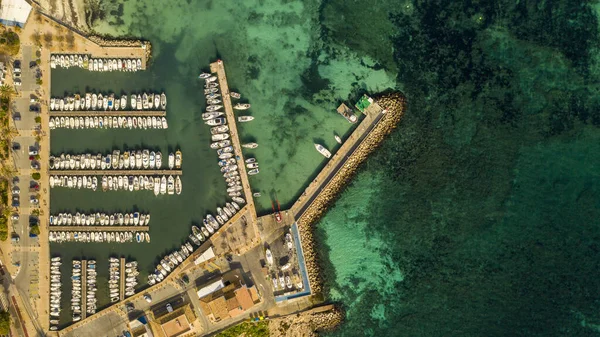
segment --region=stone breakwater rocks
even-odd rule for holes
[[[271,320],[269,324],[270,337],[316,337],[318,331],[326,331],[334,329],[343,322],[345,315],[343,311],[337,307],[333,309],[325,312],[313,313],[309,311],[297,314],[288,315],[288,316]]]
[[[388,134],[392,132],[401,119],[405,110],[405,97],[400,93],[385,94],[375,100],[381,107],[387,110],[385,114],[381,119],[378,124],[362,142],[339,171],[329,183],[321,192],[298,221],[300,235],[303,246],[303,250],[310,284],[313,294],[321,293],[323,288],[322,281],[319,270],[318,259],[318,254],[315,248],[313,233],[313,227],[325,213],[330,205],[337,197],[356,172],[360,164],[366,160],[369,154],[373,152],[381,143]]]

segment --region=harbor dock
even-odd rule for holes
[[[149,226],[49,226],[49,231],[60,232],[145,232],[149,231]]]
[[[211,72],[216,73],[217,75],[222,95],[222,99],[228,126],[230,130],[232,144],[236,157],[238,158],[237,163],[242,183],[244,194],[244,199],[246,200],[251,220],[251,222],[255,222],[257,217],[251,188],[249,182],[244,159],[237,129],[237,121],[234,112],[233,106],[231,102],[230,92],[224,67],[224,62],[219,60],[210,64]]]
[[[125,281],[126,277],[125,270],[125,265],[126,263],[125,258],[121,257],[120,260],[120,268],[119,289],[119,298],[122,302],[125,298]]]
[[[82,260],[81,269],[81,277],[82,283],[81,294],[82,292],[81,301],[82,299],[81,308],[82,308],[81,312],[82,320],[84,320],[87,316],[87,310],[84,309],[87,307],[87,260]]]
[[[377,102],[372,102],[364,111],[365,116],[359,125],[343,143],[339,149],[335,151],[331,159],[329,159],[326,165],[309,185],[290,209],[294,215],[296,219],[300,219],[309,206],[311,205],[319,194],[347,162],[354,152],[369,133],[374,129],[385,114],[385,109],[380,106]]]
[[[171,175],[176,176],[180,176],[183,174],[181,170],[116,170],[109,170],[49,170],[50,175],[67,176],[134,176],[152,176],[161,175],[167,176]]]
[[[135,116],[146,117],[166,117],[166,111],[162,110],[158,111],[150,110],[130,110],[126,111],[122,110],[85,110],[81,111],[49,111],[49,117],[73,117],[86,116],[90,117],[99,116],[105,117],[103,116],[117,117],[122,116],[131,117]]]

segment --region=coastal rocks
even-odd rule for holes
[[[318,257],[313,238],[313,230],[312,225],[315,225],[324,214],[356,172],[360,164],[365,161],[369,154],[373,152],[381,143],[385,137],[392,132],[402,117],[405,109],[405,97],[400,93],[388,93],[374,100],[383,108],[386,109],[385,114],[371,132],[365,138],[355,151],[349,158],[346,163],[323,189],[314,201],[297,221],[299,228],[299,232],[303,246],[304,255],[310,284],[313,294],[317,294],[322,293],[323,285],[319,272]]]
[[[279,318],[272,319],[269,324],[269,332],[271,337],[303,337],[307,336],[314,337],[318,336],[317,332],[330,330],[340,325],[345,317],[344,313],[338,306],[334,306],[329,310],[320,312],[318,308],[297,314],[294,314]]]

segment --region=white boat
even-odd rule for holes
[[[252,116],[239,116],[238,119],[239,122],[248,122],[254,120],[254,117]]]
[[[167,180],[166,176],[162,176],[160,183],[160,194],[165,194],[167,191]]]
[[[253,149],[258,147],[258,144],[256,143],[248,143],[246,144],[242,144],[241,146],[245,148],[249,148]]]
[[[170,153],[168,159],[168,165],[169,169],[173,169],[174,168],[175,160],[175,155],[172,153]]]
[[[222,109],[222,105],[211,105],[207,106],[206,110],[210,112],[211,111],[216,111],[220,109],[221,107]]]
[[[232,109],[241,110],[246,110],[250,108],[251,106],[250,104],[246,103],[238,103],[232,107],[234,108]]]
[[[201,79],[206,79],[212,76],[211,75],[210,73],[201,73],[198,77]]]
[[[174,178],[171,174],[168,178],[167,187],[167,192],[170,196],[171,195],[175,193]]]
[[[271,249],[266,249],[266,258],[269,265],[272,265],[273,263],[273,256],[270,250]]]
[[[241,98],[241,94],[240,94],[236,92],[230,92],[230,97],[237,99]]]
[[[212,126],[218,126],[226,124],[226,119],[224,118],[213,118],[215,119],[210,119],[205,122],[207,125]]]
[[[318,152],[320,153],[327,158],[329,158],[331,157],[331,153],[324,147],[320,144],[315,143],[314,145]]]
[[[120,102],[120,108],[123,110],[125,110],[127,106],[127,95],[123,95],[122,97],[121,95]]]
[[[177,150],[175,154],[175,168],[177,169],[181,169],[182,161],[182,152],[179,150]]]
[[[162,156],[161,152],[156,152],[155,157],[155,165],[156,169],[161,169],[162,163]]]
[[[340,144],[342,144],[342,140],[341,139],[338,135],[334,135],[334,137],[337,143],[338,142]]]
[[[175,180],[175,193],[178,195],[180,195],[182,191],[182,183],[180,177],[181,176],[177,176]]]
[[[213,111],[211,112],[207,112],[202,114],[203,121],[204,120],[208,120],[219,117],[220,116],[224,115],[224,113],[219,111]]]
[[[160,101],[161,107],[162,110],[166,110],[166,108],[167,102],[165,93],[163,92],[160,97]]]

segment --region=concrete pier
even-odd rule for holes
[[[143,117],[166,117],[166,111],[135,110],[131,111],[117,110],[104,111],[106,110],[86,110],[84,111],[49,111],[49,116],[52,117],[94,117],[103,116],[117,117],[121,116],[128,117],[138,116]]]
[[[232,104],[223,61],[221,60],[210,64],[211,73],[216,73],[218,78],[220,88],[222,96],[222,100],[224,108],[232,144],[237,160],[238,170],[240,174],[243,189],[244,197],[247,203],[248,212],[251,218],[250,222],[255,222],[257,216],[247,173],[244,159],[237,129],[237,123]]]
[[[145,232],[149,231],[149,226],[48,226],[49,231],[79,232],[97,232],[101,231],[112,232]]]
[[[50,175],[69,176],[135,176],[165,176],[174,175],[172,176],[182,175],[182,170],[167,170],[169,169],[161,170],[114,170],[50,170]]]
[[[358,147],[364,139],[375,127],[384,115],[384,109],[375,102],[373,102],[364,110],[365,117],[357,128],[352,133],[348,138],[344,140],[342,145],[333,155],[328,161],[325,167],[321,170],[317,176],[309,185],[301,196],[296,201],[290,209],[293,213],[296,219],[300,219],[306,210],[335,175],[346,163],[352,154]]]

